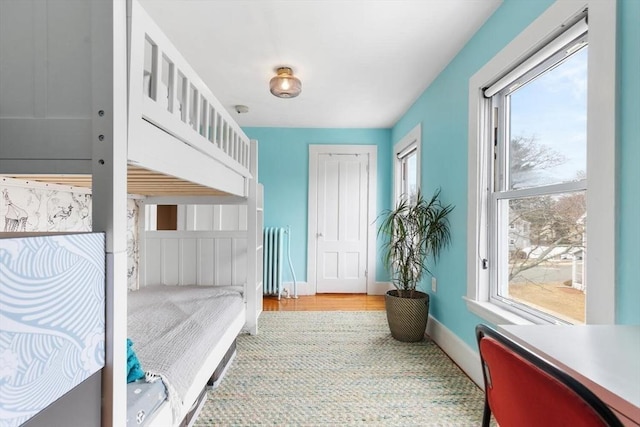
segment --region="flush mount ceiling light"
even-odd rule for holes
[[[240,114],[248,113],[249,111],[249,107],[245,105],[235,105],[234,108],[237,113]]]
[[[280,98],[292,98],[298,96],[301,91],[301,81],[293,75],[292,69],[288,67],[278,67],[276,71],[277,75],[270,80],[270,90],[273,95]]]

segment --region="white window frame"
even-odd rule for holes
[[[491,258],[488,253],[488,174],[490,170],[488,155],[491,145],[490,112],[491,100],[484,97],[482,90],[497,81],[560,32],[562,27],[571,22],[588,7],[589,13],[589,37],[587,119],[587,208],[590,223],[598,226],[586,228],[589,245],[589,261],[586,266],[589,288],[586,297],[586,324],[615,324],[615,271],[616,261],[615,242],[616,179],[615,175],[616,153],[616,2],[592,0],[558,0],[473,76],[469,83],[468,201],[467,270],[467,307],[473,313],[494,324],[532,324],[532,320],[490,303],[490,269],[496,267],[490,262],[486,266],[484,261]]]
[[[394,145],[393,158],[394,187],[393,198],[393,206],[399,202],[402,195],[402,162],[400,155],[415,149],[417,160],[416,165],[417,183],[418,189],[421,188],[421,124],[418,124],[403,137],[399,142]]]

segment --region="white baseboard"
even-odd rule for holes
[[[388,282],[375,282],[372,287],[368,290],[367,295],[384,295],[389,290],[394,288],[392,284]],[[317,293],[308,282],[297,282],[298,295],[314,295]],[[283,289],[289,289],[289,295],[294,296],[293,282],[283,282]]]
[[[296,282],[298,295],[315,295],[315,289],[311,289],[309,283],[305,282]],[[294,295],[294,286],[293,282],[283,282],[283,289],[289,289],[289,294],[292,298]]]
[[[426,333],[479,387],[484,388],[484,382],[480,363],[479,354],[471,348],[462,340],[456,335],[433,317],[429,316]]]

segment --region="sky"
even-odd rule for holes
[[[570,57],[557,67],[526,84],[511,94],[511,139],[518,136],[535,139],[537,143],[545,145],[565,158],[565,162],[559,165],[534,174],[530,178],[532,182],[550,184],[575,180],[579,171],[586,172],[587,78],[587,46]]]

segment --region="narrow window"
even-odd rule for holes
[[[395,161],[394,165],[395,173],[395,202],[397,203],[403,200],[414,201],[419,188],[420,167],[420,149],[421,127],[419,125],[411,131],[399,142],[394,147]]]
[[[400,177],[400,197],[410,200],[414,200],[417,192],[417,151],[414,146],[411,151],[404,153],[397,158],[400,165],[401,172]]]

